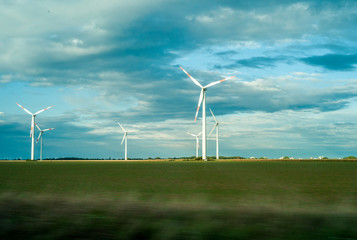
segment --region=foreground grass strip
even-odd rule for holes
[[[153,239],[285,239],[357,239],[357,215],[350,213],[327,213],[287,212],[264,208],[223,208],[198,207],[187,205],[178,207],[174,204],[149,204],[139,201],[115,201],[87,200],[43,198],[28,196],[24,199],[16,196],[7,194],[0,197],[0,239],[7,239]]]

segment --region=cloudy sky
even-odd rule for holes
[[[33,113],[54,104],[54,107],[39,114],[35,120],[41,128],[57,128],[44,134],[44,157],[74,157],[123,158],[122,132],[118,125],[118,120],[129,132],[128,144],[129,158],[195,156],[195,139],[184,132],[198,133],[201,128],[201,111],[195,124],[194,119],[200,90],[179,67],[180,65],[204,85],[229,76],[238,77],[207,89],[207,104],[222,123],[220,130],[220,156],[277,157],[288,155],[294,157],[343,157],[357,154],[357,1],[320,1],[266,0],[262,1],[152,0],[110,1],[78,0],[44,1],[0,0],[0,158],[30,158],[30,130],[31,116],[17,106],[16,101]],[[213,134],[208,140],[208,155],[215,155],[215,143]],[[207,115],[208,133],[213,125],[212,117]],[[37,144],[35,157],[39,158],[39,148]]]

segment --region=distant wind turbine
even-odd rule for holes
[[[119,125],[124,132],[123,138],[121,143],[122,145],[125,140],[125,160],[127,160],[127,135],[128,131],[127,131],[123,128],[119,122],[118,123]]]
[[[214,130],[215,128],[216,130],[216,158],[218,161],[219,157],[219,123],[215,117],[211,109],[209,108],[210,111],[215,121],[215,124],[208,136],[210,136]]]
[[[39,126],[35,123],[36,126],[40,132],[36,142],[37,144],[40,138],[41,138],[40,154],[40,160],[42,160],[43,143],[43,133],[50,130],[54,130],[56,128],[52,128],[41,130]]]
[[[26,112],[32,116],[31,127],[30,133],[31,141],[31,160],[34,160],[34,131],[35,119],[36,115],[37,115],[42,112],[48,109],[54,107],[52,106],[48,107],[37,112],[33,114],[29,111],[20,105],[21,104],[15,103],[20,107]]]
[[[196,135],[189,132],[185,132],[188,134],[196,138],[196,158],[198,158],[199,144],[199,138],[198,137],[203,133],[201,132]]]
[[[206,161],[207,161],[206,150],[206,124],[206,106],[205,93],[208,87],[210,87],[224,81],[232,78],[236,76],[233,76],[217,81],[211,83],[205,86],[203,86],[195,79],[189,74],[181,67],[180,67],[189,77],[195,84],[201,88],[201,91],[198,103],[197,111],[196,112],[195,121],[196,121],[199,110],[201,104],[201,102],[203,106],[202,107],[202,159]]]

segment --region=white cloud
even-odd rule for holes
[[[263,91],[268,92],[266,91],[273,92],[280,92],[283,90],[279,88],[278,89],[277,85],[270,81],[267,81],[263,79],[257,79],[251,82],[242,82],[242,84],[253,89],[260,90],[258,91]]]
[[[292,73],[293,75],[302,76],[315,76],[313,77],[317,76],[321,76],[321,74],[317,73],[309,73],[299,72],[296,72]]]
[[[83,31],[86,32],[91,33],[89,34],[102,35],[107,34],[107,31],[105,29],[101,28],[98,26],[97,25],[93,20],[91,23],[85,24],[82,28]]]
[[[70,41],[72,44],[72,45],[76,46],[81,45],[83,45],[83,41],[80,39],[75,38]]]
[[[199,16],[195,18],[198,20],[196,21],[203,23],[211,23],[215,21],[215,19],[211,17],[207,16]]]
[[[12,75],[2,75],[0,81],[0,83],[7,83],[11,82],[12,78],[13,78]]]
[[[103,46],[85,47],[81,47],[79,46],[83,44],[83,41],[81,41],[77,39],[78,40],[72,40],[70,41],[71,45],[60,43],[54,43],[47,49],[49,53],[51,53],[54,58],[60,60],[64,60],[69,59],[73,57],[85,56],[88,55],[97,54],[106,51],[110,50],[113,46],[107,46],[101,45]]]
[[[186,16],[185,19],[190,21],[195,20],[200,23],[205,24],[210,24],[218,22],[216,21],[220,21],[224,20],[228,18],[232,15],[234,15],[234,10],[231,8],[226,7],[222,7],[217,10],[211,11],[205,14],[200,15],[196,16]]]

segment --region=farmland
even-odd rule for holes
[[[93,238],[105,230],[109,234],[105,239],[133,239],[141,234],[146,233],[141,239],[232,239],[244,239],[248,238],[263,239],[299,239],[303,237],[318,239],[325,239],[329,237],[357,238],[357,231],[352,229],[357,223],[357,162],[340,162],[336,161],[316,162],[270,162],[266,161],[238,162],[178,162],[171,161],[141,162],[122,161],[102,162],[0,162],[1,222],[0,236],[12,237],[16,234],[30,234],[37,238],[47,232],[45,239],[57,239],[65,237]],[[56,225],[57,232],[48,229],[48,224]],[[80,234],[88,233],[88,227],[94,231],[88,236]],[[22,228],[15,230],[17,224],[21,224]],[[288,220],[293,223],[284,226]],[[71,223],[77,226],[73,230]]]

